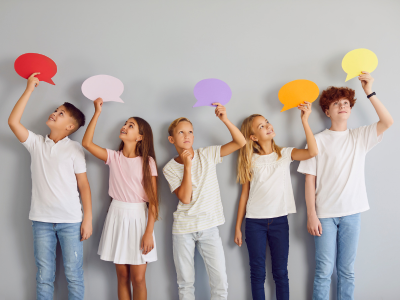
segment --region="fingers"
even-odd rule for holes
[[[143,249],[142,253],[145,255],[152,251],[154,247],[154,244],[145,244],[141,250]]]
[[[39,72],[35,72],[37,73],[32,73],[29,77],[28,79],[30,79],[34,77],[39,74],[41,73]]]
[[[323,235],[322,234],[322,226],[320,222],[318,225],[319,236]]]

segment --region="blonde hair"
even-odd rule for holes
[[[244,136],[246,140],[246,145],[239,150],[238,161],[238,169],[237,182],[243,184],[252,180],[252,174],[251,170],[252,164],[252,157],[254,153],[260,154],[262,151],[261,147],[258,142],[251,140],[250,136],[254,134],[252,127],[253,122],[255,118],[262,115],[257,114],[253,114],[244,120],[241,126],[241,131]],[[275,144],[273,138],[271,142],[272,149],[278,156],[278,160],[282,157],[281,152],[282,148]]]
[[[173,136],[174,131],[177,126],[180,122],[189,122],[193,127],[193,125],[190,120],[184,117],[181,117],[175,120],[169,125],[168,130],[169,136]]]

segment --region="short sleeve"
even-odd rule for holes
[[[292,151],[293,151],[294,147],[286,147],[282,149],[282,157],[290,160],[290,162],[293,162],[291,155]]]
[[[113,150],[107,149],[106,148],[107,154],[107,159],[105,163],[105,164],[109,165],[113,163],[116,160],[116,156],[118,155],[118,152]]]
[[[357,137],[365,148],[366,152],[368,152],[375,146],[382,141],[383,137],[383,132],[378,138],[377,133],[377,123],[372,124],[367,126],[363,126],[356,129],[357,133]]]
[[[76,174],[85,173],[86,171],[86,166],[85,155],[83,149],[83,148],[79,143],[78,145],[76,153],[76,154],[73,161],[74,173]]]
[[[305,175],[307,174],[316,176],[317,175],[316,168],[317,167],[316,162],[316,157],[313,157],[307,160],[300,161],[299,167],[298,167],[297,171]],[[307,149],[309,147],[306,145],[305,149]]]
[[[153,158],[151,157],[149,157],[149,163],[152,176],[158,176],[157,167],[155,162]]]
[[[40,137],[44,138],[43,137],[32,132],[28,130],[29,135],[28,136],[27,140],[24,142],[22,142],[22,146],[23,144],[27,150],[31,153],[35,148],[35,147],[39,141],[40,143]]]
[[[167,181],[168,181],[171,193],[172,193],[179,187],[180,187],[182,180],[174,171],[168,164],[163,168],[163,173]]]
[[[222,158],[220,154],[221,152],[221,147],[220,145],[218,146],[211,146],[199,149],[199,150],[202,154],[203,155],[214,164],[218,164],[222,162]]]

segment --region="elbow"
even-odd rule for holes
[[[179,200],[184,204],[190,204],[190,199],[187,199],[183,198]]]
[[[237,143],[239,149],[245,146],[246,144],[246,140],[243,136],[243,140],[242,138],[241,141]]]
[[[82,140],[82,145],[86,150],[90,150],[88,148],[90,147],[90,143],[84,140]]]
[[[392,117],[391,117],[389,121],[388,119],[387,126],[388,128],[392,126],[394,123],[394,121]]]
[[[318,155],[318,149],[317,149],[313,151],[309,151],[309,153],[311,157],[309,158],[312,158]]]

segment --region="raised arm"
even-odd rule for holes
[[[35,77],[37,75],[41,73],[33,73],[28,79],[26,89],[14,107],[9,117],[8,122],[9,126],[13,132],[20,142],[25,142],[29,135],[28,130],[20,123],[25,108],[28,101],[31,95],[35,88],[35,87],[39,86],[39,79]]]
[[[379,118],[377,125],[377,136],[379,136],[391,126],[392,126],[394,121],[390,113],[376,95],[369,98]],[[358,77],[367,96],[372,93],[372,86],[374,79],[368,72],[362,72],[362,74]]]
[[[226,109],[226,108],[219,103],[213,103],[213,105],[217,105],[215,112],[216,116],[224,123],[230,132],[231,135],[233,140],[230,142],[226,144],[221,147],[220,156],[222,157],[226,156],[243,147],[246,143],[246,141],[243,135],[237,127],[231,123],[227,116]]]
[[[318,149],[316,141],[308,122],[308,118],[311,113],[311,108],[312,104],[308,102],[303,103],[297,107],[301,110],[301,119],[305,133],[308,147],[305,149],[293,149],[291,155],[293,160],[301,161],[309,159],[316,156],[318,153]]]
[[[322,226],[318,217],[317,218],[315,203],[316,181],[316,176],[308,174],[306,174],[305,181],[305,195],[307,210],[307,229],[310,234],[314,236],[321,236],[322,232]]]
[[[192,160],[193,156],[192,155],[188,150],[184,150],[180,155],[182,160],[184,164],[184,169],[183,178],[181,184],[181,186],[177,188],[174,192],[180,201],[185,204],[189,204],[191,202],[192,196],[192,185],[191,174]]]
[[[93,143],[93,138],[97,121],[101,113],[103,102],[104,101],[100,98],[99,98],[94,101],[95,111],[95,112],[87,128],[82,141],[82,146],[87,150],[93,155],[98,158],[106,162],[108,157],[107,150]]]
[[[247,182],[242,185],[242,190],[238,208],[237,218],[235,230],[235,236],[234,240],[236,244],[240,247],[241,247],[242,243],[242,233],[241,228],[242,224],[246,211],[246,207],[249,195],[250,186],[250,182]]]

